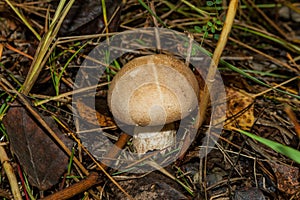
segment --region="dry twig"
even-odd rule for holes
[[[0,146],[0,156],[1,164],[2,164],[8,178],[11,188],[12,193],[15,200],[22,200],[22,197],[19,188],[16,176],[15,175],[13,168],[10,164],[7,155],[3,146]]]

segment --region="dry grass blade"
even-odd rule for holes
[[[209,100],[210,92],[213,85],[215,76],[219,62],[220,58],[228,39],[232,26],[236,12],[238,4],[238,0],[231,0],[229,6],[227,13],[226,20],[223,28],[216,48],[213,55],[212,59],[207,76],[205,81],[206,85],[205,89],[204,90],[203,97],[201,98],[200,107],[199,109],[197,118],[194,125],[197,130],[202,124],[204,120],[205,114],[205,110],[207,109]]]
[[[5,44],[5,47],[13,51],[18,53],[19,54],[24,56],[25,57],[30,58],[28,59],[33,60],[33,57],[17,49],[13,47],[9,44]]]
[[[293,68],[288,64],[267,54],[252,47],[251,46],[237,40],[232,38],[230,38],[228,39],[248,49],[261,55],[275,63],[279,65],[281,65],[292,71],[297,72],[297,70]]]
[[[108,33],[109,33],[108,27],[107,12],[106,5],[104,0],[101,0],[103,14],[103,18],[105,27],[105,32]]]
[[[70,0],[72,1],[69,1],[65,8],[63,8],[65,3],[65,1],[60,1],[59,5],[58,6],[49,29],[41,41],[38,47],[29,71],[25,81],[23,85],[22,93],[26,95],[29,93],[43,67],[47,59],[47,56],[45,56],[51,44],[56,36],[63,21],[69,10],[73,4],[75,0]]]
[[[250,0],[240,1],[237,8],[237,0],[224,1],[218,0],[182,0],[178,1],[166,0],[131,0],[69,1],[63,0],[59,1],[45,0],[19,2],[15,0],[0,1],[0,74],[0,124],[1,142],[8,146],[0,146],[0,156],[5,177],[1,180],[0,197],[8,199],[108,199],[233,199],[245,197],[252,199],[300,199],[300,189],[298,174],[300,165],[288,157],[267,146],[233,130],[231,126],[294,149],[299,149],[300,126],[297,121],[300,115],[299,77],[300,63],[300,50],[299,3],[295,1],[258,1]],[[135,152],[130,136],[125,134],[122,126],[115,122],[107,105],[107,84],[130,59],[151,53],[172,54],[173,50],[184,53],[185,63],[193,70],[198,79],[197,68],[192,66],[194,61],[203,69],[207,84],[204,93],[204,79],[198,104],[199,112],[195,122],[194,115],[187,128],[199,133],[193,141],[185,130],[182,134],[185,140],[178,138],[178,149],[173,151],[165,150],[166,156],[181,155],[174,163],[165,166],[155,160],[164,152],[155,151],[131,161]],[[44,120],[39,110],[55,118],[55,125],[60,128],[74,146],[71,158],[41,124],[29,113],[34,120],[44,131],[40,135],[53,141],[69,162],[67,170],[63,167],[66,173],[49,189],[40,189],[30,182],[30,175],[18,157],[8,155],[9,162],[2,160],[1,147],[8,153],[16,153],[10,127],[15,127],[16,132],[31,123],[21,123],[17,117],[11,117],[9,125],[5,121],[14,109],[14,100],[23,101],[22,108],[27,113],[33,110]],[[119,48],[112,51],[90,54],[92,50],[107,38],[112,45],[116,36],[128,30],[137,31],[141,28],[165,27],[181,33],[188,37],[182,45],[170,43],[177,38],[172,36],[162,40],[164,35],[157,30],[151,42],[151,49],[146,48],[147,42],[143,37],[137,37],[137,50],[130,50],[127,38],[121,38]],[[85,60],[108,68],[97,82],[80,88],[81,83],[76,83],[78,69],[84,69],[83,77],[95,79],[95,74],[85,74],[92,66],[81,64]],[[93,138],[95,149],[101,152],[101,158],[92,155],[89,143],[85,143],[80,136],[94,131],[97,137],[100,130],[114,145],[108,148]],[[19,167],[15,184],[22,197],[13,197],[14,190],[7,178],[9,174],[4,169],[8,163],[14,167],[17,162]],[[73,102],[72,95],[91,95],[90,91],[96,91],[95,106],[82,105],[83,101]],[[105,63],[118,51],[126,53],[109,64]],[[138,174],[140,167],[155,170],[142,175]],[[200,51],[206,55],[198,56],[194,43],[200,44]],[[217,117],[221,102],[224,107],[222,117]],[[276,167],[289,173],[276,174]],[[48,156],[52,150],[48,145],[44,145]],[[51,162],[47,161],[45,166],[49,172]],[[104,57],[97,57],[98,53],[105,53]],[[81,128],[80,121],[88,122]],[[69,3],[75,2],[68,12]],[[24,143],[19,134],[15,137]],[[55,128],[46,120],[55,133]],[[166,163],[170,160],[166,158],[161,162]],[[121,168],[112,167],[120,163]],[[159,50],[168,44],[167,49]],[[80,26],[82,20],[87,23]],[[122,163],[131,163],[126,167]],[[30,136],[30,140],[35,141],[34,137]],[[261,194],[258,198],[252,195]],[[22,116],[18,112],[14,116]],[[150,33],[142,32],[143,36]],[[275,167],[270,163],[277,163]],[[282,175],[287,175],[287,180]]]
[[[39,115],[31,106],[29,102],[24,98],[24,96],[13,88],[10,83],[3,78],[0,79],[0,80],[8,86],[19,98],[24,105],[28,110],[38,121],[49,133],[56,141],[66,153],[70,156],[72,155],[72,153],[68,147],[58,138],[54,132],[49,126]],[[84,174],[88,175],[89,173],[77,158],[74,157],[74,161]]]
[[[259,8],[258,8],[252,0],[248,0],[248,1],[253,8],[255,8],[258,13],[273,27],[278,31],[278,33],[282,35],[285,39],[289,40],[290,36],[289,38],[288,35],[275,23]]]
[[[48,125],[39,115],[36,111],[32,109],[30,103],[24,98],[22,94],[21,94],[12,87],[5,79],[1,78],[1,81],[7,85],[19,98],[28,110],[39,122],[50,134],[66,153],[70,156],[72,155],[72,153],[68,147],[59,139],[53,131]],[[97,165],[104,173],[129,199],[132,199],[132,197],[110,176],[106,171],[93,157],[82,144],[81,145],[79,141],[78,142],[80,145],[92,159]],[[80,169],[85,175],[89,175],[89,171],[85,169],[85,168],[79,160],[75,157],[73,157],[73,160],[74,162]]]
[[[299,139],[300,137],[300,125],[297,120],[297,118],[294,112],[290,106],[286,106],[285,109],[285,111],[293,124],[298,137]]]
[[[9,158],[8,158],[4,148],[3,146],[0,146],[0,157],[1,163],[3,166],[5,172],[8,178],[11,188],[12,193],[15,200],[22,200],[22,197],[19,188],[18,182],[16,177],[14,173],[13,167],[11,166],[9,162]]]
[[[165,175],[171,179],[175,181],[185,188],[192,196],[194,196],[194,192],[193,189],[187,186],[182,182],[175,177],[162,167],[160,165],[153,161],[147,161],[146,163],[151,166],[155,168]]]
[[[4,45],[2,44],[0,44],[0,62],[1,60],[1,59],[3,52]]]
[[[276,89],[277,88],[290,82],[296,80],[300,78],[300,76],[296,76],[282,83],[268,89],[260,93],[253,95],[252,98],[257,98],[257,97],[262,95],[266,93]]]
[[[110,83],[101,83],[103,84],[94,85],[96,86],[91,86],[86,88],[82,88],[77,90],[72,90],[74,91],[67,92],[63,94],[51,97],[48,98],[41,101],[39,101],[34,104],[35,106],[39,106],[44,104],[50,101],[52,101],[64,98],[75,94],[88,91],[88,90],[104,86],[108,85]]]
[[[39,40],[41,40],[41,36],[34,30],[28,21],[17,9],[9,0],[5,0],[5,1],[12,9],[18,16],[23,22],[32,32],[36,37]]]

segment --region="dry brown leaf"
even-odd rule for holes
[[[83,35],[100,33],[105,26],[103,18],[102,7],[102,3],[99,1],[94,1],[76,0],[72,6],[68,14],[65,18],[59,31],[59,35],[67,36],[68,35]],[[105,4],[108,9],[106,14],[108,21],[112,20],[108,27],[111,32],[115,32],[118,26],[120,14],[120,10],[116,10],[121,4],[121,0],[106,0]],[[117,12],[113,19],[112,18],[115,11]]]
[[[38,187],[40,190],[44,190],[48,189],[58,182],[60,177],[67,167],[68,161],[68,157],[47,134],[43,128],[28,113],[23,107],[19,106],[10,108],[3,120],[9,139],[13,151],[28,177],[29,182],[34,186]],[[71,140],[65,137],[57,127],[57,125],[51,117],[42,117],[48,124],[61,140],[70,146]]]
[[[234,200],[264,200],[266,199],[263,193],[260,189],[252,187],[248,188],[245,188],[239,189],[235,191]]]
[[[98,126],[100,125],[102,127],[110,127],[111,129],[115,129],[116,125],[112,118],[97,111],[95,111],[90,107],[84,103],[81,99],[78,99],[76,102],[77,111],[81,118],[85,120],[85,122],[87,122],[93,125]],[[94,113],[96,112],[96,118],[94,114]]]
[[[236,90],[231,88],[226,88],[226,92],[228,101],[228,105],[226,113],[226,117],[227,119],[225,124],[225,128],[227,129],[231,129],[232,127],[236,128],[240,128],[245,130],[249,130],[252,126],[253,125],[255,120],[254,113],[254,109],[253,100],[251,97],[247,96]]]
[[[272,162],[270,162],[270,164],[275,174],[277,181],[277,186],[279,190],[288,194],[294,194],[300,190],[300,185],[298,181],[299,175],[299,168],[297,167],[291,166],[284,164]]]

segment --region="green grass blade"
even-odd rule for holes
[[[247,73],[241,69],[238,68],[222,59],[220,59],[220,64],[236,72],[253,81],[261,85],[269,88],[273,87],[264,82],[252,76],[248,73]],[[300,96],[280,89],[274,88],[273,89],[273,90],[290,96],[295,98],[300,99]],[[199,48],[199,50],[203,52],[205,54],[211,57],[212,55],[212,53],[202,48]]]
[[[41,40],[41,37],[36,31],[30,24],[27,20],[19,11],[9,0],[5,0],[5,1],[17,15],[21,20],[27,27],[35,36],[38,40]]]
[[[212,13],[209,13],[199,8],[198,8],[188,1],[184,0],[181,0],[181,2],[182,2],[188,6],[192,9],[194,10],[203,16],[206,17],[210,15],[212,15]]]
[[[72,149],[72,153],[70,157],[68,166],[67,175],[71,175],[71,171],[74,157],[75,151],[74,146]]]
[[[248,32],[259,36],[270,40],[279,44],[283,46],[283,47],[296,53],[300,53],[300,47],[284,40],[285,39],[278,38],[277,36],[273,35],[269,35],[265,33],[250,29],[249,27],[244,27],[237,25],[236,25],[232,27],[235,28],[243,30]]]
[[[143,0],[138,0],[139,3],[153,16],[165,27],[167,27],[167,25],[155,14]]]
[[[236,129],[236,131],[237,131],[267,146],[273,149],[273,150],[286,156],[298,163],[300,164],[300,151],[297,150],[288,146],[284,145],[274,141],[264,138],[261,137],[248,132],[243,130]]]
[[[271,88],[271,86],[260,80],[254,77],[242,70],[230,64],[223,60],[220,60],[220,63],[225,66],[234,71],[238,73],[255,82],[266,87]],[[300,99],[300,96],[298,95],[293,94],[289,92],[279,89],[275,88],[273,88],[273,89],[273,90],[284,94],[289,95],[295,98]]]
[[[66,0],[61,0],[56,10],[48,31],[46,32],[44,37],[42,38],[41,42],[38,47],[37,52],[32,63],[29,71],[25,81],[22,87],[22,93],[26,95],[28,94],[36,80],[39,74],[42,69],[44,60],[48,59],[46,55],[47,55],[48,50],[55,38],[64,19],[71,7],[75,1],[76,0],[70,0],[64,7]]]

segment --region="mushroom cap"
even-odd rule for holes
[[[128,125],[147,126],[153,126],[167,124],[182,119],[195,109],[198,104],[199,90],[199,85],[191,69],[181,61],[171,56],[160,54],[136,58],[125,64],[112,80],[108,92],[108,105],[114,117],[118,120]]]

